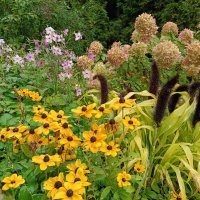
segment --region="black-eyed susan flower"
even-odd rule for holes
[[[125,119],[122,120],[123,124],[127,127],[131,129],[134,129],[136,127],[134,126],[139,126],[140,124],[140,123],[137,119],[133,117],[131,118],[128,116],[126,116]]]
[[[103,145],[105,138],[106,140],[107,135],[103,133],[97,132],[96,134],[95,131],[84,131],[83,134],[84,140],[83,144],[84,148],[88,151],[90,150],[92,153],[96,153],[101,149],[99,148]]]
[[[74,135],[72,131],[69,131],[63,135],[63,138],[58,142],[62,145],[64,145],[64,148],[67,149],[78,148],[76,147],[80,146],[81,143],[79,138],[75,135]]]
[[[47,146],[48,144],[48,139],[44,137],[43,137],[39,138],[39,139],[36,143],[36,147],[38,148],[42,146]]]
[[[2,180],[2,184],[3,182],[4,184],[2,188],[3,191],[5,191],[11,188],[17,188],[24,183],[25,183],[25,181],[20,174],[19,176],[15,173],[16,174],[12,174],[10,177],[6,177]]]
[[[134,105],[135,103],[135,99],[126,99],[123,97],[117,97],[119,98],[114,98],[111,104],[110,103],[110,108],[114,110],[118,110],[122,108],[128,108]]]
[[[40,114],[44,112],[45,110],[45,108],[39,105],[33,107],[33,112],[36,114]]]
[[[134,171],[138,173],[144,173],[145,169],[144,165],[143,165],[138,162],[134,164]]]
[[[98,125],[95,123],[93,123],[91,127],[93,132],[96,134],[98,133],[101,134],[106,134],[106,130],[103,124],[99,125]]]
[[[30,142],[35,142],[39,140],[40,137],[37,132],[37,129],[31,128],[28,129],[24,132],[24,136],[28,144],[32,143]]]
[[[82,186],[82,193],[85,193],[85,187],[90,185],[92,184],[88,182],[88,180],[87,175],[86,177],[82,169],[80,168],[79,168],[76,173],[72,172],[70,172],[70,173],[66,175],[66,181],[72,184],[76,182],[81,182]]]
[[[114,143],[114,141],[109,142],[108,144],[106,143],[104,143],[100,150],[105,153],[106,156],[110,156],[114,157],[118,155],[117,154],[120,150],[119,145]]]
[[[82,195],[82,189],[81,189],[82,187],[81,182],[76,182],[73,184],[66,182],[64,184],[64,188],[60,188],[59,192],[55,194],[54,199],[71,200],[83,200]]]
[[[40,134],[48,135],[52,129],[54,131],[58,130],[59,125],[57,124],[59,123],[55,122],[49,123],[47,122],[45,123],[41,126],[36,129],[37,133]]]
[[[62,122],[64,123],[59,123],[59,131],[61,134],[65,134],[72,131],[71,130],[72,125],[67,122]]]
[[[85,106],[80,106],[75,109],[70,110],[75,113],[76,113],[76,116],[84,116],[88,118],[90,118],[94,115],[92,114],[95,114],[95,110],[94,109],[96,105],[96,103],[92,103],[94,104],[91,104],[87,106],[83,105]]]
[[[67,166],[68,169],[73,172],[76,173],[79,168],[83,170],[84,174],[89,173],[91,172],[87,169],[87,168],[86,164],[81,162],[80,158],[79,160],[78,158],[75,163],[69,164]]]
[[[22,134],[27,128],[27,127],[23,125],[18,125],[20,126],[13,127],[9,127],[9,130],[7,136],[9,138],[13,138],[11,137],[15,138],[19,138],[17,139],[21,138]]]
[[[41,97],[38,92],[30,91],[29,92],[29,96],[32,100],[33,101],[40,101],[42,99],[42,95]]]
[[[61,162],[61,159],[59,155],[55,155],[51,156],[47,154],[46,155],[34,156],[32,158],[32,162],[33,162],[40,165],[40,170],[44,171],[45,170],[46,170],[48,166],[55,166],[56,164]]]
[[[64,162],[67,160],[72,160],[76,158],[76,153],[77,153],[75,149],[67,149],[66,151],[63,145],[58,148],[57,149],[57,153],[61,158],[63,163]]]
[[[21,89],[17,91],[17,94],[22,97],[28,97],[29,95],[29,90],[27,89]]]
[[[116,132],[117,132],[119,128],[119,124],[117,123],[116,122],[114,119],[110,119],[109,123],[108,123],[104,125],[105,129],[109,132],[109,131]]]
[[[95,118],[98,118],[96,119],[100,118],[105,114],[107,114],[111,112],[111,110],[107,108],[106,108],[105,104],[103,104],[95,111],[96,113],[95,114]]]
[[[53,110],[52,109],[49,113],[49,115],[52,119],[53,121],[66,122],[66,119],[70,118],[68,117],[70,116],[65,116],[64,113],[64,112],[65,111],[61,110],[58,112],[57,112]]]
[[[5,142],[6,142],[7,132],[8,132],[7,130],[6,132],[7,128],[3,128],[0,132],[0,141]]]
[[[36,122],[44,123],[48,123],[52,122],[51,117],[50,119],[49,114],[47,111],[43,111],[45,112],[38,113],[33,117],[33,121]]]
[[[131,175],[125,172],[125,171],[123,172],[118,174],[117,176],[118,186],[121,187],[129,186],[132,184],[129,182],[131,178]]]
[[[63,173],[59,173],[59,175],[55,177],[51,177],[46,181],[44,183],[44,189],[47,190],[48,190],[47,196],[50,198],[50,197],[53,198],[54,198],[55,194],[59,191],[60,188],[64,187],[64,175]]]

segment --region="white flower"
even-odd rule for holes
[[[45,30],[47,35],[50,35],[56,31],[51,27],[47,27]]]
[[[74,33],[75,35],[75,41],[81,40],[82,39],[82,35],[80,31],[76,33]]]
[[[13,60],[14,64],[18,64],[22,66],[24,66],[24,59],[18,55],[17,55],[13,57]]]

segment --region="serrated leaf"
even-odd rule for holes
[[[109,186],[104,189],[103,190],[101,194],[100,200],[103,200],[107,197],[111,190],[111,186]]]

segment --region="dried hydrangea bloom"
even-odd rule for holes
[[[198,75],[196,74],[200,74],[200,66],[199,68],[192,66],[186,68],[186,72],[188,77],[194,77]]]
[[[103,45],[98,41],[93,41],[90,45],[88,52],[90,52],[96,55],[97,55],[102,52],[103,48]]]
[[[135,30],[140,34],[140,38],[142,42],[147,42],[157,33],[158,27],[157,27],[155,18],[151,16],[151,14],[144,13],[140,15],[136,18],[135,25]]]
[[[132,43],[133,42],[140,41],[140,35],[135,29],[132,33],[131,38]]]
[[[153,58],[156,62],[160,68],[168,68],[180,61],[181,57],[181,54],[178,47],[173,43],[170,41],[165,41],[158,44],[153,48],[152,52]]]
[[[191,66],[199,68],[197,67],[200,67],[200,43],[199,41],[195,41],[195,42],[190,43],[192,44],[187,45],[186,51],[187,53],[185,58],[183,59],[182,64],[187,67]]]
[[[114,47],[120,47],[122,44],[120,41],[118,42],[114,42],[111,47],[111,48]]]
[[[127,53],[123,47],[121,46],[115,46],[111,48],[107,53],[107,57],[108,61],[111,65],[115,67],[119,67],[121,65],[126,61],[127,61]]]
[[[178,27],[176,23],[170,22],[168,22],[163,25],[161,33],[164,35],[166,35],[168,33],[173,33],[174,35],[178,35]]]
[[[130,52],[131,55],[136,56],[144,56],[147,52],[147,45],[146,44],[142,42],[137,42],[139,43],[133,43],[131,47],[129,52]]]
[[[192,41],[194,37],[193,33],[194,32],[189,29],[185,29],[179,33],[179,37],[178,37],[180,41],[184,43],[185,44],[190,44]]]
[[[94,67],[93,70],[94,73],[97,74],[105,74],[109,73],[109,68],[108,70],[103,62],[97,62]]]
[[[94,63],[93,60],[91,60],[88,56],[84,55],[82,56],[80,56],[77,61],[77,65],[80,67],[85,69],[86,68],[90,68],[93,63]]]
[[[126,58],[125,59],[127,62],[129,58],[129,53],[131,46],[126,44],[127,45],[124,45],[121,47],[123,50]]]

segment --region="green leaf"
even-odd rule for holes
[[[32,158],[33,154],[33,153],[29,148],[27,144],[22,144],[21,147],[22,151],[28,158]]]
[[[22,186],[19,192],[18,199],[23,200],[34,200],[31,193],[26,186]]]
[[[35,194],[32,196],[34,200],[48,200],[47,196],[43,194]]]
[[[103,200],[107,197],[111,190],[111,186],[109,186],[104,189],[103,190],[101,194],[100,200]]]

